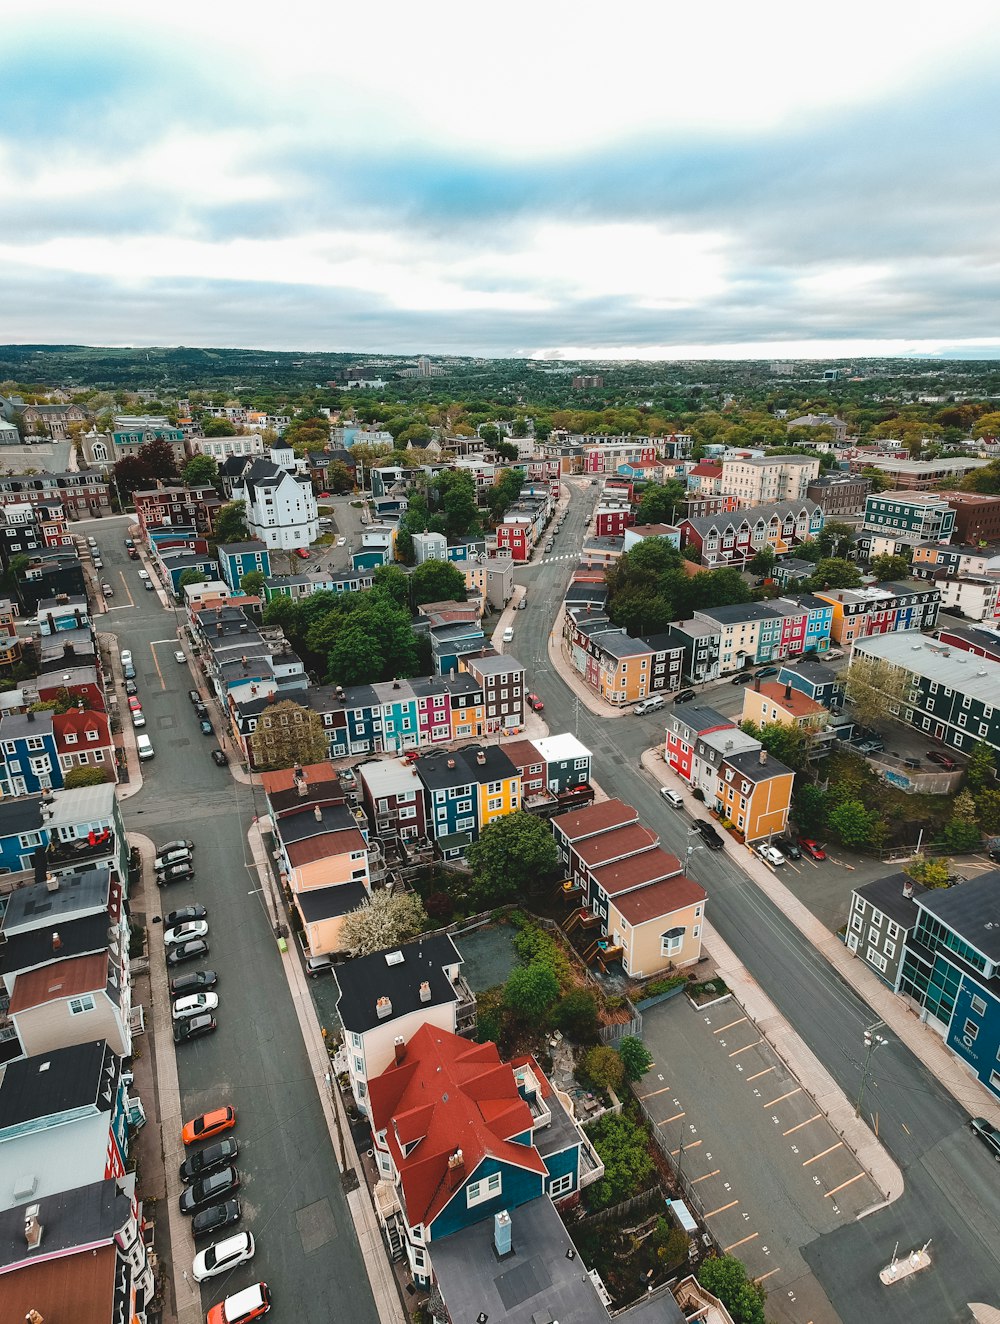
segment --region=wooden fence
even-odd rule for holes
[[[578,1226],[587,1227],[600,1226],[609,1221],[622,1220],[634,1214],[666,1213],[665,1198],[660,1186],[655,1186],[606,1209],[587,1215],[579,1220]]]

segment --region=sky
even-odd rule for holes
[[[903,6],[850,0],[825,8],[775,0],[718,6],[628,2],[597,8],[557,0],[367,5],[171,0],[170,5],[118,0],[4,0],[3,110],[0,120],[0,337],[3,342],[266,347],[272,349],[609,359],[899,356],[1000,357],[1000,78],[1000,27],[994,2],[964,0],[952,11],[918,0]]]

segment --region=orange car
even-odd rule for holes
[[[236,1122],[236,1110],[230,1105],[208,1112],[187,1122],[183,1127],[182,1136],[183,1143],[187,1145],[212,1138],[233,1127]]]

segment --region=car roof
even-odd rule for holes
[[[238,1315],[247,1311],[261,1304],[263,1298],[262,1283],[257,1283],[225,1299],[225,1310],[227,1316]]]

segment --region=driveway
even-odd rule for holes
[[[98,623],[133,651],[140,696],[156,757],[142,765],[144,788],[122,805],[126,826],[159,842],[184,836],[195,841],[195,880],[169,887],[160,897],[163,910],[197,900],[208,906],[210,956],[206,964],[219,973],[218,1031],[177,1050],[183,1111],[188,1117],[223,1101],[237,1105],[244,1225],[257,1239],[258,1253],[253,1263],[202,1289],[203,1308],[261,1277],[269,1282],[282,1318],[327,1324],[332,1302],[349,1296],[352,1321],[373,1324],[377,1316],[312,1075],[274,943],[272,924],[253,869],[248,868],[247,829],[264,804],[260,790],[237,782],[208,758],[215,739],[200,734],[186,691],[196,684],[188,667],[173,661],[178,617],[161,606],[158,595],[140,590],[136,564],[128,561],[123,547],[126,519],[94,522],[106,567],[129,592],[115,593],[118,606]],[[161,927],[150,925],[150,960],[163,960]],[[195,1248],[190,1241],[171,1250],[188,1273]],[[174,1161],[178,1137],[163,1137],[167,1161]]]

